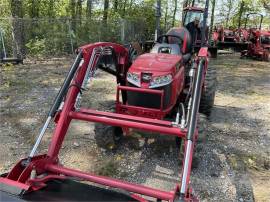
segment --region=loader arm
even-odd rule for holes
[[[0,177],[0,191],[22,196],[26,194],[37,193],[49,186],[51,181],[58,180],[62,182],[71,178],[81,179],[99,184],[124,190],[132,194],[132,197],[139,201],[144,201],[138,194],[153,197],[159,200],[174,201],[182,200],[187,201],[191,200],[196,201],[196,197],[192,195],[190,183],[190,178],[193,149],[198,134],[197,125],[197,117],[200,95],[200,91],[203,81],[204,65],[207,60],[207,50],[202,49],[204,54],[199,54],[199,57],[193,61],[196,72],[196,77],[195,81],[196,87],[193,94],[194,106],[188,128],[182,129],[180,126],[169,121],[150,118],[146,118],[108,112],[103,112],[95,110],[77,108],[78,100],[81,90],[84,86],[86,81],[92,78],[96,69],[103,61],[99,58],[107,54],[113,56],[115,64],[115,71],[109,66],[101,67],[106,71],[116,73],[120,82],[125,78],[125,74],[130,64],[127,49],[120,45],[112,43],[96,43],[84,46],[78,49],[79,54],[74,64],[71,69],[71,74],[69,74],[62,87],[63,94],[60,106],[57,111],[56,124],[47,153],[42,155],[35,155],[35,150],[30,157],[20,160],[9,173]],[[139,129],[146,131],[179,137],[185,139],[185,157],[183,161],[182,178],[173,190],[169,192],[106,177],[80,171],[64,167],[59,162],[58,156],[70,124],[72,120],[78,120],[101,123],[115,126]],[[38,137],[36,148],[39,144],[43,135]],[[111,55],[113,50],[115,54]],[[55,100],[59,103],[59,99]]]
[[[98,43],[90,44],[80,47],[80,49],[83,53],[85,59],[84,60],[87,66],[88,65],[89,65],[90,60],[90,56],[96,51],[96,53],[98,57],[97,59],[93,61],[92,70],[93,72],[97,68],[101,69],[111,74],[116,76],[117,80],[117,84],[118,83],[122,84],[125,80],[127,71],[130,66],[130,60],[129,49],[121,45],[113,43],[105,42],[102,42]]]

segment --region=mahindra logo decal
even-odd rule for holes
[[[142,73],[142,81],[146,83],[149,83],[151,81],[152,77],[152,73]]]
[[[144,74],[142,77],[143,80],[146,81],[150,81],[152,77],[151,75]]]

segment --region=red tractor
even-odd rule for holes
[[[115,200],[128,201],[147,201],[143,196],[155,197],[158,201],[164,200],[169,201],[198,201],[193,194],[190,182],[190,177],[193,153],[198,135],[198,111],[209,114],[214,102],[216,79],[215,69],[208,67],[208,49],[204,42],[205,37],[202,33],[202,46],[197,55],[192,55],[192,45],[189,32],[184,28],[174,28],[167,34],[160,36],[150,53],[140,55],[136,59],[135,50],[131,47],[127,48],[119,44],[104,42],[89,44],[78,48],[78,54],[58,94],[34,146],[28,157],[19,161],[9,173],[3,174],[0,178],[1,197],[5,200],[14,200],[13,194],[19,195],[24,200],[38,200],[42,194],[41,199],[47,201],[51,199],[64,201],[71,200],[79,201],[83,196],[85,201]],[[174,136],[178,143],[183,139],[184,156],[181,177],[173,190],[169,192],[106,177],[83,172],[78,170],[67,168],[60,164],[58,155],[70,124],[72,120],[79,120],[97,123],[95,136],[98,144],[103,147],[110,147],[118,144],[123,135],[128,135],[131,129]],[[97,69],[101,69],[116,76],[117,84],[117,91],[114,113],[82,108],[80,106],[81,95],[88,81],[94,76]],[[78,189],[78,183],[73,181],[77,179],[92,182],[102,185],[125,190],[128,194],[119,199],[114,194],[106,198],[109,190],[104,188],[100,199],[100,192],[89,193],[90,188]],[[56,124],[47,154],[35,155],[37,148],[40,143],[48,125],[53,118]],[[206,1],[206,6],[203,25],[205,31],[209,1]],[[65,189],[73,183],[77,185],[73,188]]]
[[[241,58],[246,57],[253,58],[265,61],[269,61],[270,59],[270,31],[252,30],[250,36],[249,41],[250,41],[248,45],[248,49],[241,52]]]
[[[261,25],[263,20],[263,16],[262,14],[254,13],[248,13],[246,16],[244,29],[240,27],[240,21],[238,29],[233,29],[231,26],[229,29],[225,29],[221,24],[218,28],[216,28],[212,34],[212,39],[213,37],[214,44],[216,44],[219,49],[230,48],[232,48],[237,51],[242,51],[247,49],[248,47],[248,41],[251,33],[253,29],[257,30],[259,28],[253,28],[247,29],[247,23],[251,15],[260,16],[259,30],[260,28],[261,30]]]
[[[237,42],[237,39],[235,30],[232,30],[234,29],[230,27],[229,29],[223,29],[222,32],[223,32],[222,34],[223,38],[222,41],[225,42]]]
[[[237,31],[237,41],[240,42],[244,42],[244,43],[248,41],[249,33],[247,29],[243,28],[239,28]]]
[[[199,22],[198,30],[196,33],[195,39],[193,43],[193,49],[196,53],[197,52],[199,51],[202,38],[201,39],[202,29],[203,31],[202,25],[203,17],[205,9],[204,8],[196,7],[195,5],[195,1],[193,0],[192,3],[187,1],[186,2],[184,5],[182,16],[183,16],[182,21],[182,25],[185,27],[190,23],[194,21],[194,19],[198,19],[200,23]],[[205,40],[211,57],[214,58],[218,57],[217,56],[217,48],[215,45],[211,44],[209,40],[208,39],[209,32],[209,28],[207,25],[205,29],[205,35],[204,33],[205,39],[202,40]]]
[[[247,48],[247,46],[248,32],[244,29],[239,28],[237,29],[230,28],[228,29],[223,29],[225,28],[221,25],[217,27],[219,28],[215,28],[213,33],[212,34],[213,41],[219,49],[230,48],[232,48],[237,51],[241,51]]]
[[[262,22],[263,20],[263,16],[262,14],[254,13],[248,13],[246,19],[245,24],[245,28],[246,30],[248,20],[250,15],[253,15],[260,16],[260,21],[259,26],[251,27],[249,30],[248,41],[248,45],[247,49],[241,52],[241,58],[246,57],[253,58],[265,61],[269,61],[269,56],[270,52],[269,47],[270,49],[270,31],[262,30],[261,29]]]
[[[260,36],[260,40],[262,47],[270,52],[270,30],[266,31],[261,31]]]

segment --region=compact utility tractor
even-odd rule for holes
[[[219,26],[215,28],[212,34],[213,43],[220,49],[232,48],[236,51],[241,51],[247,48],[248,42],[247,44],[248,36],[248,31],[245,29],[240,28],[236,29],[231,28],[227,29],[225,28],[221,25],[219,25]]]
[[[247,57],[265,61],[270,61],[270,31],[257,30],[253,30],[250,35],[249,42],[247,50],[242,51],[241,54],[241,58]]]
[[[248,48],[250,35],[253,30],[261,29],[261,25],[263,20],[263,16],[262,14],[254,13],[248,13],[245,19],[245,23],[244,27],[241,27],[241,24],[239,20],[239,25],[237,29],[233,29],[231,26],[229,29],[225,28],[222,25],[216,26],[212,34],[213,41],[219,49],[232,48],[236,51],[243,51],[247,49]],[[259,26],[255,26],[256,28],[255,27],[254,29],[254,25],[248,29],[247,24],[249,19],[251,15],[255,16],[259,16],[260,17],[260,21]]]
[[[216,31],[218,31],[218,35],[219,35],[218,39],[223,42],[237,42],[237,38],[236,35],[235,30],[228,28],[230,29],[224,29],[224,28],[222,25],[219,30]]]
[[[254,13],[250,13],[246,15],[245,28],[247,27],[247,23],[250,15],[253,15],[260,16],[260,21],[259,26],[252,27],[249,29],[248,42],[248,46],[245,51],[244,49],[241,53],[241,58],[247,57],[261,60],[265,61],[269,61],[270,59],[270,31],[268,30],[262,30],[261,27],[263,19],[263,15],[262,14]]]
[[[169,201],[198,201],[193,193],[190,180],[193,153],[198,135],[198,112],[209,114],[214,101],[216,80],[215,70],[208,66],[208,49],[205,43],[204,29],[202,35],[202,45],[197,55],[192,55],[192,45],[189,32],[184,28],[175,28],[167,34],[159,36],[150,53],[143,54],[135,58],[133,53],[135,52],[132,47],[127,48],[118,44],[106,42],[93,43],[78,48],[77,56],[57,96],[46,121],[28,158],[20,160],[9,173],[3,174],[0,178],[1,199],[14,200],[14,195],[19,195],[22,201],[48,200],[77,201],[83,200],[88,201],[148,201],[150,196],[158,201],[164,200]],[[131,129],[173,136],[177,139],[183,139],[184,156],[181,177],[174,190],[166,191],[122,181],[108,177],[100,176],[65,167],[60,164],[58,156],[69,126],[72,120],[79,120],[92,122],[108,126],[96,133],[97,142],[100,146],[117,144],[123,135],[128,135]],[[93,78],[97,69],[101,69],[116,76],[117,84],[117,90],[115,106],[115,112],[107,112],[84,108],[80,107],[80,102],[83,91],[89,80]],[[36,151],[49,124],[53,118],[56,124],[47,154],[36,155]],[[107,189],[95,188],[91,185],[84,185],[88,188],[81,187],[83,183],[79,183],[75,180],[82,180],[113,188],[124,190],[126,194],[113,192]],[[203,30],[206,26],[207,14],[209,1],[206,1],[206,7],[203,22]],[[148,196],[147,200],[144,196]]]

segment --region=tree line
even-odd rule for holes
[[[68,52],[75,47],[83,43],[90,42],[97,40],[109,40],[117,42],[121,42],[121,38],[123,34],[130,40],[151,39],[154,33],[156,22],[156,0],[1,0],[0,7],[0,14],[1,20],[0,25],[5,31],[6,38],[13,42],[11,46],[17,49],[12,51],[27,54],[31,53],[36,54],[41,52],[50,54],[56,51],[60,52]],[[264,24],[270,24],[269,16],[270,0],[210,0],[210,20],[211,27],[216,23],[220,23],[227,27],[231,26],[236,27],[243,25],[245,18],[245,14],[249,12],[257,12],[265,14]],[[181,16],[183,5],[193,3],[196,5],[204,6],[204,1],[182,0],[161,0],[161,12],[160,25],[163,32],[167,31],[171,27],[181,25]],[[122,24],[121,19],[127,20]],[[259,20],[255,18],[256,23]]]

